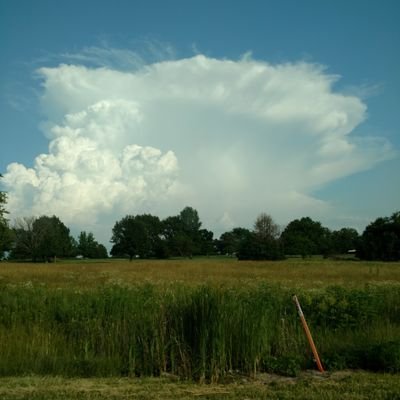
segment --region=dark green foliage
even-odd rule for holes
[[[162,221],[162,233],[163,245],[166,251],[169,256],[190,257],[197,255],[210,255],[215,253],[215,251],[213,236],[213,232],[206,229],[200,229],[201,223],[197,211],[191,207],[186,207],[178,214],[180,215],[168,217]]]
[[[160,238],[162,226],[159,218],[148,214],[133,216],[129,215],[116,222],[112,230],[113,234],[111,240],[114,244],[111,250],[111,254],[114,256],[123,256],[127,255],[131,259],[136,256],[143,258],[155,257],[159,252],[161,238]]]
[[[198,224],[191,225],[185,225],[180,215],[166,218],[162,223],[163,225],[163,236],[170,255],[184,257],[191,257],[196,254],[201,254],[201,242],[202,238],[199,230],[194,227]]]
[[[37,254],[38,258],[49,260],[55,257],[63,257],[71,255],[71,239],[69,233],[69,229],[62,223],[58,217],[54,216],[51,217],[45,216],[40,217],[33,223],[33,230],[39,232],[40,236],[40,242],[38,243]]]
[[[348,344],[346,348],[340,347],[337,349],[331,349],[325,356],[325,365],[328,369],[337,370],[348,368],[357,369],[363,369],[378,372],[400,373],[400,339],[394,339],[386,342],[369,342]]]
[[[181,211],[179,215],[182,225],[183,230],[190,236],[192,237],[196,236],[200,229],[201,225],[197,210],[191,207],[186,206],[182,211]]]
[[[223,233],[220,238],[218,242],[218,249],[221,254],[234,255],[238,253],[242,242],[247,238],[250,233],[248,229],[238,227],[228,232]]]
[[[95,258],[99,259],[108,257],[107,251],[104,245],[100,244],[96,241],[92,232],[87,233],[83,230],[79,235],[77,244],[76,245],[76,249],[77,255],[80,255],[86,258]]]
[[[9,227],[6,217],[7,212],[5,208],[5,205],[7,201],[7,197],[6,192],[0,191],[0,259],[2,259],[5,251],[9,251],[11,249],[14,237],[13,238],[13,233]],[[0,173],[0,179],[2,176]]]
[[[25,218],[17,222],[14,228],[15,244],[10,255],[14,258],[23,259],[30,259],[33,261],[51,261],[59,257],[71,257],[74,253],[74,239],[69,235],[69,230],[59,218],[55,216],[42,216],[38,218]]]
[[[104,258],[108,258],[108,252],[106,248],[103,244],[98,244],[97,246],[95,258],[100,258],[100,259]]]
[[[302,364],[303,361],[301,356],[297,354],[290,355],[286,355],[278,357],[271,356],[267,357],[263,361],[263,369],[267,372],[281,375],[286,376],[295,377],[299,375],[301,371],[303,365]]]
[[[351,228],[343,228],[332,232],[331,241],[332,239],[332,252],[336,254],[346,254],[349,250],[353,250],[357,247],[359,239],[359,234],[355,229]]]
[[[0,260],[4,257],[4,252],[9,251],[12,247],[13,242],[14,240],[14,236],[12,230],[9,228],[8,223],[4,218],[2,221],[0,217]]]
[[[400,317],[393,314],[383,309],[384,304],[388,304],[388,299],[385,299],[386,296],[392,297],[392,294],[377,288],[372,287],[367,290],[363,289],[353,289],[351,291],[340,286],[332,286],[325,291],[315,295],[307,302],[303,306],[304,311],[307,315],[310,314],[313,318],[311,322],[317,325],[325,326],[333,331],[341,329],[343,327],[356,327],[360,325],[367,325],[369,321],[376,319],[379,313],[384,311],[390,322],[400,323]]]
[[[188,240],[183,232],[181,221],[179,216],[170,216],[162,221],[162,234],[168,249],[168,253],[172,255],[177,255],[181,256],[185,255],[189,246]]]
[[[206,229],[200,229],[199,232],[199,254],[202,255],[211,255],[216,253],[216,249],[214,245],[213,232],[210,231]]]
[[[178,216],[169,218],[167,222],[166,236],[171,249],[171,253],[174,255],[190,257],[194,255],[201,254],[202,238],[200,230],[201,224],[197,211],[191,207],[185,207]]]
[[[281,238],[284,246],[285,254],[300,255],[304,257],[319,254],[327,255],[332,252],[331,234],[328,228],[323,227],[320,222],[314,221],[309,217],[304,217],[299,220],[297,219],[289,223],[282,233]]]
[[[279,260],[285,258],[279,237],[279,227],[275,224],[270,216],[262,212],[257,218],[254,225],[254,231],[252,232],[244,233],[242,240],[240,242],[237,256],[239,260]]]
[[[254,232],[261,240],[276,239],[279,237],[280,231],[279,227],[273,220],[271,216],[265,213],[261,213],[257,218],[254,224]]]
[[[263,239],[263,238],[254,233],[249,233],[245,239],[241,242],[239,250],[237,256],[239,260],[280,260],[284,258],[283,250],[279,240],[278,239],[270,238]]]
[[[374,260],[393,261],[400,260],[400,212],[396,212],[390,217],[379,218],[367,226],[362,235],[357,250],[357,256],[362,259],[369,260]]]
[[[364,367],[366,369],[374,371],[382,371],[394,373],[400,373],[400,339],[388,342],[379,343],[372,346],[367,351],[363,350],[362,355],[363,355]]]
[[[2,286],[0,292],[0,375],[50,374],[68,376],[157,376],[165,372],[202,381],[216,381],[233,371],[249,374],[264,371],[296,376],[301,368],[314,368],[310,352],[288,290],[263,284],[256,286],[237,288],[206,286],[193,287],[177,286],[164,288],[148,285],[127,288],[116,286],[109,286],[83,291],[67,289],[54,290],[41,286]],[[303,291],[298,294],[323,363],[328,369],[345,368],[364,368],[398,373],[400,364],[399,342],[400,322],[398,303],[400,286],[370,287],[363,289],[341,289],[334,287],[318,291]]]
[[[112,238],[111,240],[114,244],[111,250],[113,256],[127,256],[131,259],[136,256],[143,258],[167,258],[171,256],[178,256],[191,257],[194,255],[208,255],[214,253],[213,238],[213,233],[204,229],[200,229],[201,223],[199,219],[197,211],[190,207],[185,207],[178,216],[169,217],[162,221],[158,217],[147,214],[135,216],[126,216],[114,225]]]

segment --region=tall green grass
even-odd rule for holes
[[[226,375],[237,372],[248,374],[266,371],[295,375],[300,369],[312,366],[312,358],[299,323],[289,290],[278,286],[264,284],[235,287],[204,285],[192,287],[177,284],[164,287],[148,284],[142,284],[130,287],[107,285],[89,290],[53,289],[39,285],[3,285],[0,289],[0,375],[49,374],[67,376],[154,376],[167,373],[201,381],[217,381]],[[324,364],[329,368],[364,368],[396,372],[400,370],[400,285],[379,285],[357,289],[333,287],[317,290],[302,290],[298,295]]]

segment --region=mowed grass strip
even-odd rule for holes
[[[147,378],[143,379],[119,378],[69,379],[58,377],[20,377],[0,378],[0,399],[5,400],[20,400],[24,399],[35,400],[120,400],[124,399],[163,400],[216,399],[232,400],[255,399],[282,399],[315,400],[325,399],[330,400],[368,400],[396,400],[400,398],[400,379],[395,375],[345,371],[322,376],[306,373],[297,378],[282,378],[272,375],[266,375],[251,379],[237,379],[232,382],[223,384],[203,385],[177,381],[167,378]]]
[[[304,260],[300,259],[290,259],[282,261],[268,262],[237,261],[236,259],[216,257],[188,260],[135,260],[131,262],[123,260],[79,261],[65,261],[54,264],[0,262],[0,283],[9,284],[39,284],[59,288],[65,287],[82,288],[96,287],[103,284],[135,285],[139,283],[149,283],[157,285],[167,285],[179,282],[188,285],[210,284],[223,285],[241,285],[262,282],[277,283],[287,287],[298,288],[318,288],[334,285],[341,285],[349,287],[363,286],[369,283],[400,283],[400,263],[366,262],[313,259]]]

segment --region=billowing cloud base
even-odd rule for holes
[[[366,106],[359,98],[334,92],[332,87],[338,77],[326,74],[320,66],[304,63],[273,65],[248,59],[236,61],[212,59],[199,55],[192,58],[146,65],[131,72],[71,65],[39,69],[43,80],[42,106],[47,119],[43,125],[49,141],[49,152],[36,157],[33,169],[17,163],[10,164],[3,179],[9,193],[9,208],[13,216],[55,214],[67,223],[84,227],[106,220],[112,221],[127,213],[149,212],[163,216],[189,205],[196,207],[208,227],[220,231],[238,225],[248,225],[260,211],[265,211],[282,220],[326,210],[330,206],[310,195],[323,184],[368,168],[392,155],[390,145],[384,141],[366,137],[354,137],[353,130],[366,118]]]

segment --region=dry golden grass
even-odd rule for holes
[[[43,284],[50,287],[73,287],[78,288],[93,287],[103,284],[112,284],[131,285],[139,283],[168,284],[179,282],[191,285],[207,283],[222,285],[239,285],[263,282],[277,283],[289,287],[317,288],[335,284],[349,286],[362,286],[368,283],[400,283],[400,263],[367,262],[345,261],[314,259],[303,260],[299,259],[292,259],[276,262],[255,262],[224,258],[203,258],[190,260],[135,260],[131,262],[122,260],[84,261],[63,261],[55,264],[27,263],[0,263],[0,283],[23,284]]]

